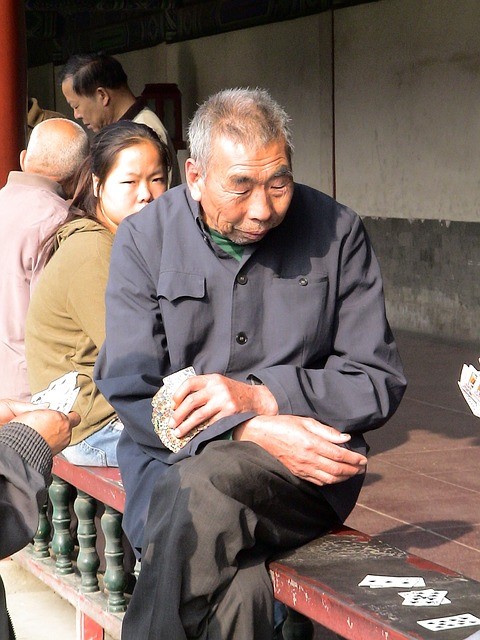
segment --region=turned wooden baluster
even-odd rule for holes
[[[34,554],[37,558],[49,557],[49,547],[51,528],[47,515],[48,502],[46,502],[39,511],[39,522],[37,530],[33,540]]]
[[[106,568],[104,576],[104,584],[108,594],[108,611],[113,612],[122,612],[126,610],[126,601],[124,593],[126,582],[126,576],[123,565],[123,556],[124,556],[121,537],[122,533],[121,525],[122,519],[121,514],[109,506],[105,506],[105,511],[101,519],[101,523],[102,529],[105,535],[105,552]]]
[[[49,490],[49,494],[53,509],[52,523],[53,527],[52,549],[56,557],[56,569],[59,574],[63,575],[73,573],[71,555],[74,548],[74,543],[70,531],[70,526],[71,518],[69,508],[70,485],[56,476],[53,476],[53,480]]]
[[[81,576],[81,588],[82,592],[89,593],[99,591],[97,573],[100,563],[96,547],[97,534],[95,525],[96,501],[85,492],[78,490],[74,505],[74,509],[78,519],[77,535],[79,547],[79,551],[77,559],[77,567]]]

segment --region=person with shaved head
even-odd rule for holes
[[[26,368],[24,341],[24,324],[32,290],[44,265],[42,244],[52,231],[67,216],[75,173],[88,152],[89,145],[87,134],[77,123],[64,118],[52,118],[40,123],[34,128],[27,146],[20,154],[21,171],[10,171],[6,185],[0,191],[0,234],[3,240],[0,256],[0,356],[2,364],[0,371],[0,395],[4,397],[14,397],[25,400],[30,397]]]

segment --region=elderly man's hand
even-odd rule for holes
[[[367,461],[366,457],[341,446],[350,440],[349,434],[342,433],[311,418],[285,415],[278,415],[273,417],[258,416],[247,421],[234,430],[234,440],[246,440],[255,442],[284,464],[294,475],[318,485],[324,485],[342,482],[357,474],[365,473]]]
[[[72,428],[76,426],[80,423],[80,416],[75,412],[71,412],[67,415],[58,411],[42,408],[44,407],[29,403],[11,400],[0,400],[0,425],[12,420],[29,426],[40,434],[45,440],[52,450],[52,455],[55,455],[64,449],[70,443]]]
[[[206,422],[212,423],[223,417],[254,410],[259,415],[276,415],[278,411],[278,405],[273,395],[266,386],[243,383],[218,374],[208,374],[191,377],[185,380],[173,396],[173,400],[175,408],[171,425],[175,430],[175,436],[180,437],[185,435],[193,428]]]

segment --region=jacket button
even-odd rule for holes
[[[238,344],[243,345],[247,343],[248,339],[247,335],[243,332],[241,332],[237,334],[235,339]]]
[[[302,286],[307,286],[308,284],[308,279],[305,277],[301,277],[299,280],[299,284]]]
[[[238,284],[243,285],[247,284],[248,280],[248,278],[246,275],[242,274],[241,274],[237,276],[236,280]]]

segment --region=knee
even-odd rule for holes
[[[235,443],[223,441],[215,441],[210,443],[196,456],[179,461],[167,470],[157,483],[152,500],[171,504],[174,500],[177,513],[183,506],[190,511],[211,508],[217,510],[221,504],[223,509],[227,508],[226,502],[234,501],[246,505],[251,503],[249,496],[253,496],[258,488],[258,476],[252,466],[250,459],[249,445],[253,443]]]
[[[244,493],[249,483],[249,479],[256,479],[255,467],[259,467],[258,461],[252,460],[252,448],[260,449],[252,443],[245,443],[225,441],[212,441],[199,454],[182,462],[179,466],[178,480],[181,487],[204,496],[206,492],[212,491],[235,498]]]

